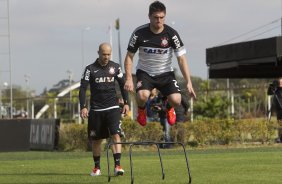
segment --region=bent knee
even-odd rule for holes
[[[181,94],[177,93],[173,94],[172,94],[168,96],[168,100],[171,106],[177,106],[181,105]]]
[[[146,90],[141,90],[139,91],[138,92],[138,100],[144,102],[146,102],[148,100],[150,93],[150,91]]]

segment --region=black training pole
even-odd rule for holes
[[[132,148],[133,144],[130,144],[129,152],[130,158],[130,164],[131,178],[131,184],[135,183],[134,182],[133,169],[132,155]]]
[[[189,184],[191,184],[192,180],[192,179],[189,166],[187,153],[185,147],[183,143],[179,142],[155,142],[149,141],[147,142],[123,142],[113,143],[115,142],[110,143],[107,145],[107,149],[108,175],[108,182],[110,182],[111,178],[110,168],[109,153],[110,146],[111,146],[114,144],[130,145],[129,146],[130,166],[131,180],[131,184],[135,183],[134,182],[133,164],[132,155],[132,149],[134,145],[156,145],[157,148],[160,161],[161,168],[162,174],[162,178],[164,181],[165,175],[163,165],[162,158],[159,146],[161,144],[178,144],[182,146],[185,157],[187,170],[188,171],[188,175],[189,181],[188,179]]]
[[[109,183],[111,179],[110,174],[110,168],[109,155],[109,148],[112,144],[113,143],[109,143],[107,146],[107,158],[108,172],[108,181]]]
[[[180,144],[182,146],[184,153],[186,161],[187,171],[188,171],[189,183],[190,184],[192,181],[191,175],[188,162],[188,157],[186,153],[186,150],[184,144],[179,142],[178,144]]]
[[[135,183],[134,182],[133,166],[132,157],[132,147],[135,145],[152,145],[152,144],[156,145],[157,149],[158,149],[158,153],[160,161],[161,168],[162,174],[162,179],[164,180],[165,175],[163,166],[162,159],[160,151],[159,146],[157,143],[153,142],[132,142],[134,143],[130,144],[130,150],[129,148],[130,154],[130,159],[131,175],[131,184]]]

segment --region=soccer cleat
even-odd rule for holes
[[[101,175],[101,170],[98,168],[93,168],[90,174],[92,176],[97,176]]]
[[[124,171],[121,166],[116,166],[114,170],[114,175],[117,176],[121,175],[121,177],[124,173]]]
[[[168,108],[166,112],[167,118],[168,123],[171,125],[175,124],[176,120],[176,116],[174,108],[173,107],[169,109]]]
[[[138,108],[138,114],[137,119],[138,123],[142,126],[145,126],[146,124],[146,117],[147,119],[146,114],[146,109],[144,109]]]

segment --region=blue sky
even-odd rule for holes
[[[110,42],[109,25],[114,26],[115,20],[120,18],[120,29],[122,57],[124,58],[128,41],[133,30],[138,26],[148,22],[148,7],[152,0],[47,0],[10,0],[10,24],[11,46],[12,76],[12,83],[26,88],[25,75],[29,75],[28,88],[35,90],[39,95],[45,87],[49,89],[60,80],[68,78],[68,70],[72,72],[73,79],[79,82],[82,72],[82,64],[91,64],[97,57],[97,49],[100,42]],[[207,67],[205,61],[205,49],[218,45],[270,37],[281,35],[281,15],[282,9],[281,0],[188,0],[163,0],[167,8],[166,22],[177,30],[188,51],[187,56],[192,76],[197,76],[207,80]],[[4,82],[9,82],[8,67],[8,61],[5,53],[7,49],[7,43],[4,37],[0,37],[0,88]],[[117,32],[113,27],[112,32],[113,54],[113,60],[118,62],[118,53]],[[5,0],[0,0],[0,17],[6,17]],[[5,19],[0,19],[0,35],[7,32]],[[233,40],[229,40],[262,26],[263,28]],[[83,57],[82,54],[82,44],[83,46]],[[137,61],[135,56],[135,65]]]

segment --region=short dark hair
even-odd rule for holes
[[[166,13],[166,8],[164,4],[159,1],[154,1],[149,7],[149,15],[151,15],[155,12],[162,12]]]

